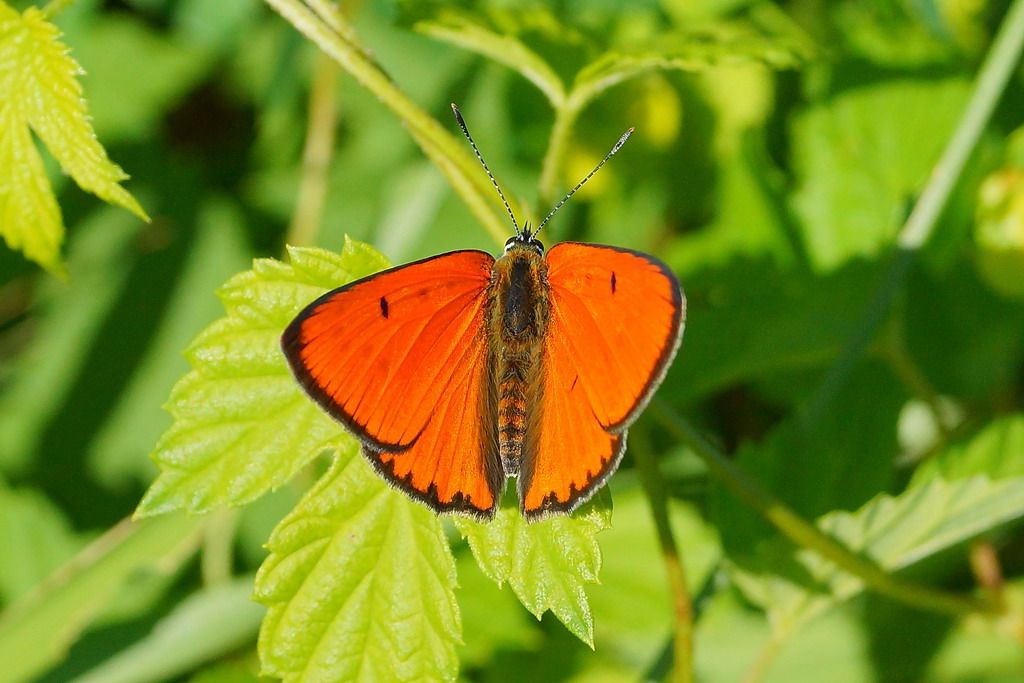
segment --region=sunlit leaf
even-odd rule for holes
[[[270,609],[260,632],[259,646],[264,673],[287,681],[338,680],[436,681],[455,680],[458,666],[455,648],[461,629],[455,597],[455,565],[436,514],[392,490],[372,469],[352,445],[341,450],[333,466],[275,530],[268,544],[271,554],[261,568],[256,581],[256,597]]]
[[[1024,516],[1024,476],[994,482],[984,476],[950,482],[940,479],[912,488],[897,496],[881,494],[855,512],[830,513],[817,521],[819,528],[888,571],[896,571],[984,532]],[[789,633],[815,616],[863,591],[865,587],[860,579],[845,572],[813,551],[802,549],[793,553],[781,539],[759,549],[758,563],[735,569],[734,576],[747,597],[768,609],[774,628]]]
[[[279,347],[280,334],[298,311],[325,291],[386,267],[386,260],[369,246],[348,240],[340,254],[309,248],[291,248],[289,264],[270,259],[256,260],[254,268],[230,279],[218,292],[228,314],[203,330],[186,353],[193,370],[177,383],[166,406],[175,421],[159,441],[152,457],[162,470],[140,504],[137,514],[143,516],[179,509],[201,512],[220,506],[244,504],[283,483],[319,453],[349,440],[341,428],[304,394],[288,368]]]
[[[0,2],[0,84],[0,102],[0,232],[10,247],[24,251],[25,255],[56,273],[62,270],[59,253],[64,231],[60,211],[32,136],[34,131],[67,173],[84,189],[106,201],[126,208],[144,220],[149,220],[139,203],[119,184],[128,177],[118,166],[110,161],[96,137],[88,116],[78,77],[82,71],[60,41],[58,28],[46,20],[40,9],[30,7],[21,15],[4,2]]]
[[[524,606],[539,619],[549,609],[575,635],[593,648],[593,620],[584,585],[597,582],[602,559],[595,535],[610,525],[610,506],[603,494],[571,517],[558,516],[534,523],[527,522],[515,506],[502,506],[493,521],[483,523],[456,517],[455,524],[467,539],[481,569],[501,586],[507,582]]]

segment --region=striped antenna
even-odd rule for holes
[[[487,165],[470,133],[462,115],[455,103],[451,103],[451,107],[455,117],[465,136],[469,142],[476,156],[483,167],[505,207],[512,221],[513,226],[517,234],[521,232],[511,208],[494,176]]]
[[[535,236],[561,207],[592,177],[596,174],[607,161],[619,151],[634,131],[634,127],[630,127],[618,140],[612,148],[590,173],[589,173],[559,201],[543,220],[533,234]]]

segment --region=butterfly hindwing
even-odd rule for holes
[[[494,258],[484,252],[467,250],[449,253],[385,271],[327,293],[307,307],[284,332],[281,345],[295,374],[311,396],[364,443],[364,454],[384,477],[417,499],[423,500],[439,511],[457,511],[486,516],[493,515],[504,479],[497,457],[493,394],[484,321],[487,290]]]
[[[532,420],[519,485],[521,508],[526,517],[535,518],[551,512],[569,512],[585,501],[616,468],[625,447],[625,433],[659,383],[678,346],[685,315],[685,300],[676,278],[664,264],[650,256],[624,249],[570,242],[558,244],[548,252],[549,318],[543,349],[538,415]]]

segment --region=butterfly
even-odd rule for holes
[[[282,348],[295,377],[313,399],[361,441],[363,454],[386,481],[439,513],[458,513],[486,520],[494,517],[509,477],[516,477],[520,511],[530,521],[575,510],[598,490],[617,469],[625,449],[627,431],[661,381],[682,339],[686,301],[676,277],[664,263],[649,255],[617,247],[571,242],[558,243],[547,251],[536,236],[557,210],[623,146],[633,129],[626,132],[602,161],[553,208],[536,230],[519,225],[500,187],[486,164],[454,103],[453,114],[508,211],[515,232],[498,258],[479,250],[453,251],[376,273],[322,295],[299,313],[282,335]]]

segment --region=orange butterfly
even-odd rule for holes
[[[531,521],[553,513],[570,513],[590,498],[617,468],[626,445],[626,432],[661,381],[681,341],[686,302],[677,279],[665,264],[650,256],[626,249],[572,242],[559,243],[546,252],[535,236],[553,215],[625,142],[632,130],[624,134],[604,159],[552,209],[536,230],[518,226],[504,195],[480,154],[456,106],[452,105],[456,118],[508,210],[516,232],[498,259],[478,250],[455,251],[386,270],[328,292],[305,308],[283,333],[282,347],[294,374],[313,399],[361,440],[364,454],[386,481],[438,512],[455,512],[489,520],[495,514],[508,477],[517,477],[521,513]]]

